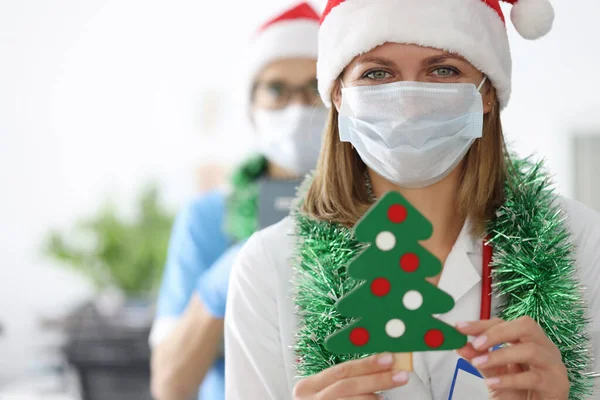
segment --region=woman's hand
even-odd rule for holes
[[[300,381],[295,385],[294,394],[294,400],[372,400],[381,399],[375,393],[379,391],[386,390],[405,385],[409,376],[407,372],[392,371],[393,357],[390,353],[386,353],[358,360],[349,361],[329,368],[315,375]]]
[[[482,373],[490,390],[491,399],[498,400],[512,399],[551,400],[568,400],[570,386],[566,369],[559,350],[545,334],[541,327],[530,317],[523,317],[508,323],[500,319],[487,320],[458,324],[457,329],[464,334],[477,337],[474,341],[458,351],[459,355],[468,360]],[[489,352],[492,347],[507,344],[509,345],[497,350]]]

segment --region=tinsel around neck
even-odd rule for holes
[[[535,163],[528,159],[521,160],[514,158],[510,164],[510,178],[506,186],[506,202],[497,210],[496,217],[488,226],[494,253],[492,273],[495,293],[501,297],[500,318],[511,320],[527,315],[537,321],[560,351],[571,383],[570,400],[584,399],[591,393],[592,381],[587,374],[591,364],[590,339],[587,331],[588,319],[586,315],[587,308],[583,295],[583,289],[578,280],[574,249],[564,214],[560,209],[549,177],[543,169],[543,163]]]
[[[232,176],[231,181],[232,190],[227,199],[226,205],[225,228],[226,233],[235,241],[245,240],[259,229],[258,212],[258,179],[265,173],[268,163],[265,157],[260,154],[249,159],[245,162],[236,170]]]
[[[494,251],[493,266],[494,295],[501,299],[500,317],[510,320],[529,315],[539,323],[562,353],[571,385],[570,400],[583,399],[591,392],[591,380],[586,374],[591,363],[585,304],[580,284],[577,280],[574,253],[564,215],[558,207],[549,176],[544,172],[542,163],[534,163],[527,159],[510,158],[508,162],[510,171],[506,184],[506,202],[497,210],[497,217],[487,225]],[[346,267],[365,248],[365,244],[356,241],[351,230],[343,226],[311,219],[298,210],[294,212],[296,226],[297,242],[295,266],[295,302],[300,322],[296,335],[297,375],[301,377],[311,376],[331,366],[361,356],[339,355],[330,352],[324,347],[325,338],[350,323],[352,319],[341,316],[335,307],[336,302],[360,282],[348,277]]]

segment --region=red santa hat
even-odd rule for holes
[[[524,38],[532,40],[543,36],[551,30],[554,17],[554,11],[548,0],[329,0],[322,17],[319,35],[319,54],[317,68],[320,93],[326,105],[331,106],[331,91],[334,83],[346,66],[357,56],[387,42],[414,44],[440,49],[459,54],[488,76],[497,90],[499,100],[502,107],[507,104],[511,91],[511,74],[512,64],[504,17],[499,1],[512,4],[511,19],[516,29]]]
[[[250,79],[254,80],[259,71],[270,63],[281,59],[292,58],[317,58],[318,52],[317,48],[320,16],[308,3],[303,2],[287,10],[263,24],[258,30],[250,42],[249,57]]]

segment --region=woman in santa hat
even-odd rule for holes
[[[222,354],[223,321],[228,279],[233,258],[244,241],[259,228],[258,207],[258,179],[284,180],[297,179],[315,167],[321,143],[321,137],[327,114],[320,100],[316,82],[316,64],[319,15],[308,3],[301,3],[289,9],[264,24],[255,35],[249,47],[250,59],[245,63],[251,83],[248,90],[250,116],[259,142],[260,154],[244,163],[233,175],[231,192],[214,191],[192,202],[180,212],[173,230],[166,267],[157,306],[157,314],[150,339],[153,348],[152,363],[152,392],[156,399],[188,399],[200,389],[199,395],[202,400],[216,400],[224,398],[224,362]]]
[[[510,155],[504,143],[500,112],[507,104],[511,93],[511,58],[504,17],[498,0],[329,0],[321,21],[317,74],[321,96],[331,110],[317,171],[300,197],[296,214],[251,237],[233,265],[226,322],[227,398],[233,400],[425,399],[447,400],[459,384],[469,382],[454,399],[477,399],[474,391],[481,390],[480,398],[554,400],[591,399],[592,353],[600,348],[600,215],[576,202],[553,195],[548,178],[539,164]],[[351,229],[377,199],[391,191],[399,193],[433,224],[433,235],[420,244],[443,263],[442,273],[427,280],[452,296],[456,307],[439,317],[448,328],[476,338],[458,351],[425,351],[414,353],[406,370],[398,369],[390,352],[367,357],[338,354],[329,350],[327,339],[349,323],[361,322],[341,315],[335,303],[358,283],[377,296],[385,296],[391,287],[348,279],[346,267],[362,250]],[[512,0],[511,20],[520,34],[529,40],[541,37],[551,29],[554,13],[547,0]],[[366,354],[381,353],[368,338],[388,336],[401,339],[413,325],[396,321],[351,333],[346,339]],[[435,332],[420,343],[434,350],[442,344],[444,337]],[[405,220],[391,209],[383,226]],[[383,245],[381,251],[394,250],[395,236]],[[420,267],[418,262],[406,267],[401,258],[400,267],[409,272]],[[460,357],[470,362],[478,372],[458,362]],[[412,310],[423,302],[412,302]]]

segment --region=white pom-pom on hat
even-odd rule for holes
[[[511,20],[517,31],[524,39],[534,40],[540,38],[548,33],[552,28],[554,17],[554,9],[548,0],[502,0],[513,5],[511,12]]]

